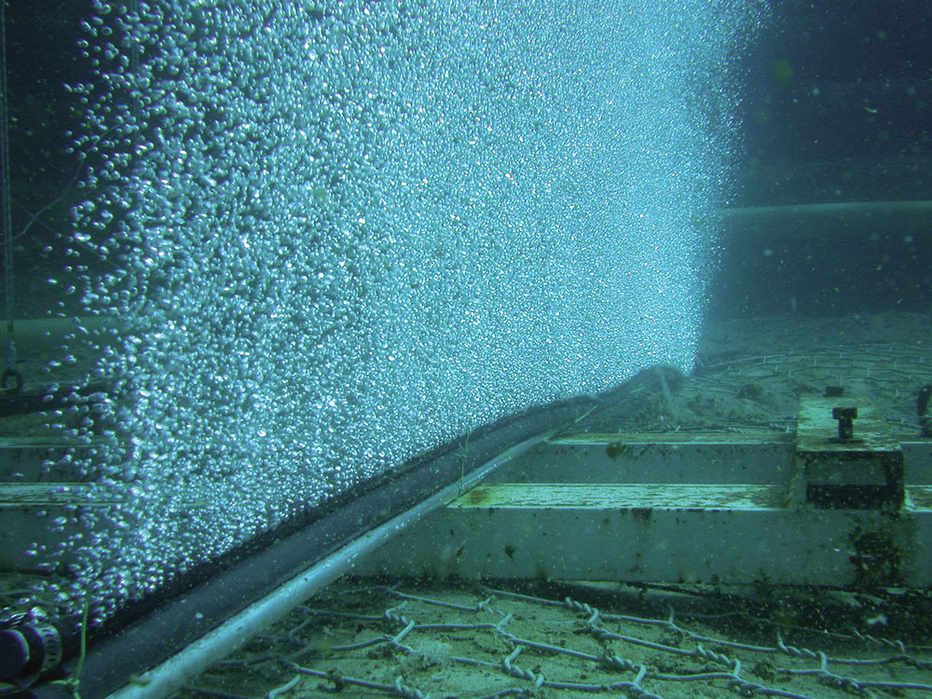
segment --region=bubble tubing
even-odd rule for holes
[[[88,158],[70,246],[83,263],[75,289],[84,317],[104,317],[112,334],[75,334],[99,359],[87,378],[114,377],[116,399],[69,431],[79,440],[100,433],[110,444],[75,460],[75,469],[121,497],[121,507],[75,514],[83,531],[38,558],[51,571],[68,561],[74,582],[46,584],[63,608],[79,609],[88,594],[98,621],[190,570],[427,450],[518,410],[617,385],[643,367],[661,363],[688,370],[694,358],[717,215],[731,185],[723,174],[735,151],[734,82],[728,63],[758,18],[749,3],[700,0],[611,2],[269,2],[139,0],[137,12],[127,2],[93,0],[81,47],[97,74],[91,82],[68,86],[83,116],[73,147]]]

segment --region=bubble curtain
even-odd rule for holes
[[[119,507],[73,511],[81,530],[42,560],[48,571],[68,566],[73,582],[46,582],[58,603],[78,610],[89,594],[98,621],[188,569],[419,453],[527,406],[614,386],[645,366],[662,363],[688,370],[693,362],[715,229],[714,212],[731,188],[725,171],[736,151],[733,58],[758,13],[747,3],[725,0],[637,0],[631,3],[491,0],[305,2],[300,0],[93,0],[79,47],[94,67],[94,80],[68,86],[84,124],[73,145],[88,166],[81,182],[87,197],[74,209],[72,287],[85,316],[106,320],[113,332],[76,337],[67,351],[85,350],[97,358],[86,380],[112,377],[115,391],[67,431],[78,440],[106,439],[107,445],[75,453],[74,469],[120,499]]]

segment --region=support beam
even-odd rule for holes
[[[777,584],[847,585],[854,583],[924,585],[932,578],[932,561],[922,554],[932,545],[932,485],[910,487],[911,510],[894,517],[875,510],[827,510],[786,508],[787,488],[773,485],[665,484],[491,484],[473,488],[359,565],[358,574],[476,578],[548,578],[600,581],[715,583],[750,583],[763,580]]]

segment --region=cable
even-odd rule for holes
[[[5,0],[0,0],[0,199],[0,216],[2,220],[4,290],[4,308],[7,325],[7,365],[3,374],[4,389],[9,378],[18,376],[14,367],[16,359],[13,316],[13,239],[11,205],[11,185],[9,153],[8,111],[8,96],[6,38]],[[21,377],[10,390],[14,391],[22,387]]]

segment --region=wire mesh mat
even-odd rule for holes
[[[645,699],[688,697],[763,696],[808,699],[850,696],[932,696],[932,647],[880,635],[878,631],[892,622],[887,613],[902,620],[912,612],[911,627],[927,634],[929,597],[923,593],[893,592],[901,597],[884,611],[880,597],[836,592],[838,611],[817,610],[814,600],[758,605],[756,612],[732,597],[708,595],[701,612],[691,611],[688,596],[671,594],[661,602],[645,603],[646,588],[626,597],[601,594],[585,602],[586,588],[514,590],[476,586],[468,588],[350,587],[337,585],[300,608],[234,656],[220,662],[182,692],[185,697],[210,696],[228,699],[339,694],[343,697],[395,696],[407,699],[467,697],[471,699],[513,696],[574,697],[612,696]],[[803,622],[823,621],[818,628],[805,628]],[[920,624],[918,614],[923,606],[927,617]]]

